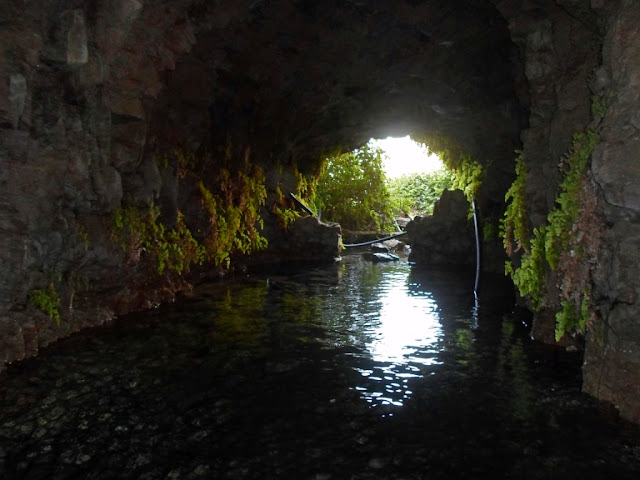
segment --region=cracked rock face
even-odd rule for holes
[[[67,2],[43,0],[33,9],[18,0],[3,0],[0,7],[0,256],[4,274],[0,280],[0,359],[5,362],[36,354],[38,348],[68,333],[134,309],[147,308],[169,299],[193,279],[153,275],[149,261],[126,266],[123,253],[112,240],[109,214],[131,199],[156,202],[169,219],[181,208],[189,222],[197,223],[196,184],[170,168],[162,168],[157,159],[175,150],[226,152],[227,162],[240,164],[247,159],[265,169],[271,191],[297,168],[304,173],[313,172],[324,153],[360,146],[372,137],[414,134],[447,134],[484,166],[486,177],[477,202],[482,216],[499,219],[505,192],[514,178],[514,150],[522,149],[528,173],[528,196],[531,227],[541,225],[553,206],[561,174],[557,166],[575,131],[582,131],[591,120],[591,95],[605,97],[610,108],[602,121],[602,140],[593,157],[593,172],[606,229],[602,258],[594,278],[601,314],[619,335],[604,345],[587,339],[586,390],[619,405],[624,415],[639,421],[640,392],[617,394],[632,384],[639,385],[637,362],[640,357],[635,275],[640,259],[637,246],[638,186],[637,98],[638,8],[633,2],[500,0],[379,0],[374,2],[294,0],[232,1],[173,0],[161,2],[72,0]],[[59,281],[63,321],[58,324],[27,305],[28,291]],[[334,228],[308,224],[298,231],[314,230],[329,243],[339,238]],[[269,218],[265,219],[274,245],[284,238]],[[590,365],[605,366],[607,380],[596,380]],[[324,256],[333,257],[332,248],[318,248]],[[215,158],[208,171],[221,168]]]

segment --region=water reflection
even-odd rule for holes
[[[201,285],[194,296],[156,310],[123,318],[103,328],[81,333],[46,349],[38,358],[10,367],[0,378],[0,478],[85,478],[94,480],[192,478],[240,479],[271,478],[381,478],[396,479],[419,478],[640,478],[640,436],[625,438],[612,422],[603,421],[597,408],[580,393],[579,364],[575,358],[535,357],[521,318],[511,315],[511,290],[495,279],[485,283],[485,293],[476,307],[473,295],[473,274],[412,269],[405,263],[376,265],[351,257],[339,265],[302,271],[272,273]]]
[[[443,331],[437,305],[431,293],[410,285],[404,268],[361,263],[353,272],[359,272],[367,278],[374,278],[384,267],[385,275],[374,283],[376,290],[374,297],[362,292],[353,292],[350,297],[360,299],[350,317],[351,324],[360,326],[361,333],[355,336],[363,341],[358,345],[360,353],[348,354],[365,360],[353,368],[360,374],[360,378],[353,387],[372,407],[383,405],[402,406],[412,393],[408,380],[424,376],[429,367],[441,364],[438,355],[442,346]],[[354,281],[348,288],[358,288]]]
[[[442,329],[437,311],[437,305],[429,292],[423,292],[419,295],[411,293],[407,285],[406,275],[397,274],[388,277],[383,287],[383,292],[380,298],[381,307],[378,319],[372,319],[370,328],[372,340],[368,348],[373,360],[383,362],[415,362],[428,365],[438,362],[435,356],[438,350],[437,345],[438,338],[442,335]],[[428,353],[433,352],[434,356]]]

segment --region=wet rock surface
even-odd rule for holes
[[[474,266],[476,261],[475,240],[472,219],[469,219],[470,205],[461,190],[443,192],[441,199],[435,204],[433,216],[417,217],[407,226],[411,248],[410,260],[421,265],[432,266],[452,265],[459,266]]]
[[[452,273],[411,271],[406,263],[375,265],[353,258],[345,264],[305,272],[280,272],[275,276],[206,285],[180,302],[66,339],[0,375],[0,474],[7,479],[109,479],[286,478],[319,479],[528,478],[636,479],[640,473],[640,433],[580,392],[578,356],[534,350],[522,325],[523,318],[509,314],[511,302],[497,281],[475,311],[467,277]],[[424,343],[409,342],[399,357],[377,349],[377,341],[386,335],[380,325],[392,318],[398,326],[410,315],[400,305],[413,302],[422,308],[421,319],[428,323],[433,302],[437,303],[436,337]],[[386,318],[379,307],[391,293],[402,293],[401,303],[389,303],[396,316]]]
[[[586,338],[585,373],[585,391],[616,404],[627,418],[640,423],[640,359],[640,325],[637,308],[640,290],[637,274],[640,263],[638,252],[640,225],[636,214],[640,201],[640,192],[637,187],[640,177],[635,162],[623,162],[622,158],[636,158],[639,152],[637,111],[629,107],[627,100],[640,98],[640,88],[636,79],[640,71],[640,37],[632,25],[640,16],[637,6],[627,4],[612,23],[611,34],[605,38],[605,60],[602,68],[594,78],[592,89],[610,100],[609,110],[602,122],[602,143],[597,147],[592,160],[593,177],[602,194],[602,207],[606,224],[603,244],[594,281],[600,307],[601,321]],[[618,94],[609,96],[612,89]]]
[[[394,254],[381,252],[366,252],[362,254],[363,258],[367,260],[375,263],[380,262],[389,262],[398,261],[400,257]]]

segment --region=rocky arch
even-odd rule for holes
[[[180,209],[190,227],[201,227],[198,181],[213,181],[223,167],[249,161],[265,170],[268,194],[273,196],[278,182],[294,188],[295,170],[312,173],[322,155],[338,147],[353,148],[372,138],[401,133],[447,134],[486,168],[480,204],[494,218],[501,216],[504,194],[514,178],[514,150],[522,149],[526,168],[529,229],[543,224],[554,205],[561,176],[557,163],[570,148],[573,134],[593,123],[592,96],[597,95],[607,109],[597,113],[601,137],[593,156],[592,173],[603,235],[593,279],[598,313],[606,330],[604,338],[586,337],[585,390],[618,405],[625,417],[640,421],[639,332],[637,319],[637,181],[637,121],[633,106],[638,97],[639,39],[635,29],[640,11],[632,2],[589,0],[478,0],[332,1],[294,0],[227,1],[173,0],[164,2],[79,0],[42,0],[39,9],[26,9],[20,0],[8,0],[0,5],[0,183],[4,192],[0,228],[2,266],[6,273],[0,281],[0,357],[5,363],[37,353],[37,348],[77,329],[108,320],[115,315],[168,300],[192,279],[184,275],[157,274],[153,265],[127,257],[113,240],[112,213],[126,204],[154,201],[167,224],[176,224]],[[28,304],[29,291],[55,283],[58,287],[62,314],[59,323]],[[210,152],[199,165],[199,178],[178,168],[192,157],[171,157],[177,148],[183,154]],[[536,332],[544,338],[555,321],[551,311],[538,314]],[[275,241],[281,233],[273,223],[265,228]],[[192,276],[211,274],[211,269],[194,269]]]

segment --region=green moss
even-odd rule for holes
[[[412,134],[411,138],[416,142],[424,144],[430,152],[436,154],[443,162],[446,167],[453,171],[460,169],[465,162],[470,158],[469,153],[461,146],[459,142],[452,137],[446,134],[437,132],[430,132],[432,133]]]
[[[529,243],[528,226],[526,205],[526,168],[520,154],[516,159],[516,178],[507,192],[505,196],[506,207],[503,219],[501,221],[500,232],[503,239],[504,248],[508,255],[510,255],[521,250],[529,251]]]
[[[190,172],[194,172],[199,164],[201,159],[193,152],[188,152],[181,150],[177,149],[173,152],[176,159],[177,165],[177,174],[180,179],[184,179]]]
[[[49,317],[54,320],[59,324],[61,319],[60,312],[60,306],[61,302],[57,291],[52,281],[46,289],[35,289],[30,292],[28,296],[28,303],[37,308]]]
[[[260,209],[264,204],[267,197],[264,174],[260,168],[245,166],[246,171],[238,171],[233,174],[228,170],[224,169],[219,172],[217,179],[218,190],[215,194],[201,181],[199,185],[202,204],[209,216],[209,222],[210,226],[208,234],[204,241],[206,256],[217,265],[229,267],[232,253],[236,252],[247,254],[267,248],[267,240],[258,233],[264,226],[260,213]]]
[[[556,340],[561,339],[565,332],[585,332],[591,313],[591,285],[587,274],[574,265],[580,262],[584,251],[583,234],[579,225],[585,202],[584,191],[587,180],[587,171],[590,157],[600,138],[595,130],[589,129],[584,132],[575,134],[571,149],[563,160],[564,175],[554,209],[548,214],[546,224],[534,229],[533,238],[528,241],[526,225],[526,203],[525,198],[526,180],[525,169],[520,157],[516,161],[517,177],[506,195],[507,204],[501,230],[506,251],[509,255],[518,250],[524,250],[519,267],[514,268],[511,262],[507,262],[505,272],[511,276],[521,295],[531,298],[534,309],[538,309],[543,305],[560,305],[561,310],[556,314]],[[562,262],[563,270],[556,273],[561,299],[545,298],[544,281],[549,269],[554,272]]]
[[[577,233],[573,227],[581,214],[582,195],[585,179],[585,175],[591,154],[598,142],[599,138],[598,134],[591,129],[583,133],[574,134],[572,147],[565,159],[565,164],[568,169],[561,184],[561,192],[556,199],[556,207],[549,213],[547,220],[549,225],[545,242],[545,256],[551,268],[555,269],[561,254],[569,249],[570,245],[576,243],[575,238]]]
[[[157,254],[158,266],[158,273],[161,274],[166,268],[179,274],[189,271],[191,266],[195,264],[202,265],[205,259],[205,248],[196,241],[187,227],[184,220],[184,215],[178,209],[176,225],[162,237],[158,241],[158,250]]]
[[[295,209],[289,208],[275,207],[272,211],[278,220],[281,226],[286,230],[301,216]]]
[[[454,173],[454,179],[453,188],[462,190],[469,202],[475,197],[482,183],[482,178],[483,172],[482,165],[473,159],[460,143],[452,137],[442,133],[427,133],[425,134],[414,134],[410,137],[415,141],[424,144],[430,153],[436,154],[443,162],[446,167]]]
[[[278,185],[275,190],[276,197],[272,207],[271,211],[276,217],[281,226],[286,230],[295,222],[297,218],[300,218],[300,214],[293,208],[287,207],[287,199]]]
[[[454,177],[453,188],[462,190],[470,203],[477,195],[477,193],[482,183],[482,165],[477,162],[472,160],[470,156],[466,156],[458,168],[454,169]]]
[[[301,173],[295,165],[294,168],[294,173],[296,177],[297,185],[296,196],[300,199],[306,200],[307,199],[312,200],[316,193],[318,185],[318,176],[306,176]]]
[[[600,95],[593,95],[591,98],[592,101],[591,106],[591,112],[594,119],[598,121],[604,117],[606,113],[607,109],[603,99]]]
[[[582,333],[586,332],[588,322],[592,315],[593,309],[590,292],[584,291],[581,300],[578,302],[571,300],[563,300],[561,303],[562,310],[556,314],[556,322],[555,337],[556,341],[560,341],[566,333],[578,332]]]
[[[168,156],[166,155],[156,155],[154,158],[157,167],[161,170],[168,169],[170,165],[170,161]]]
[[[83,246],[85,251],[89,251],[89,237],[88,233],[86,229],[83,225],[77,224],[76,225],[76,235],[82,244]]]
[[[483,225],[482,229],[483,233],[483,239],[486,241],[490,241],[497,237],[497,231],[496,227],[494,223],[490,221],[488,221]]]
[[[136,207],[132,206],[118,209],[112,212],[112,229],[114,237],[122,248],[132,258],[138,257],[142,251],[154,256],[158,274],[163,274],[166,269],[180,275],[190,270],[192,264],[202,264],[205,256],[204,247],[198,244],[185,224],[183,214],[178,210],[176,224],[173,229],[169,230],[159,221],[160,211],[157,206],[151,205],[144,216]]]
[[[544,245],[546,230],[546,226],[544,226],[534,229],[534,235],[529,247],[529,251],[525,252],[521,258],[519,267],[514,269],[511,262],[507,262],[505,273],[511,275],[512,278],[521,295],[531,298],[533,310],[537,310],[541,307],[543,300],[543,291],[545,275],[545,268]]]

